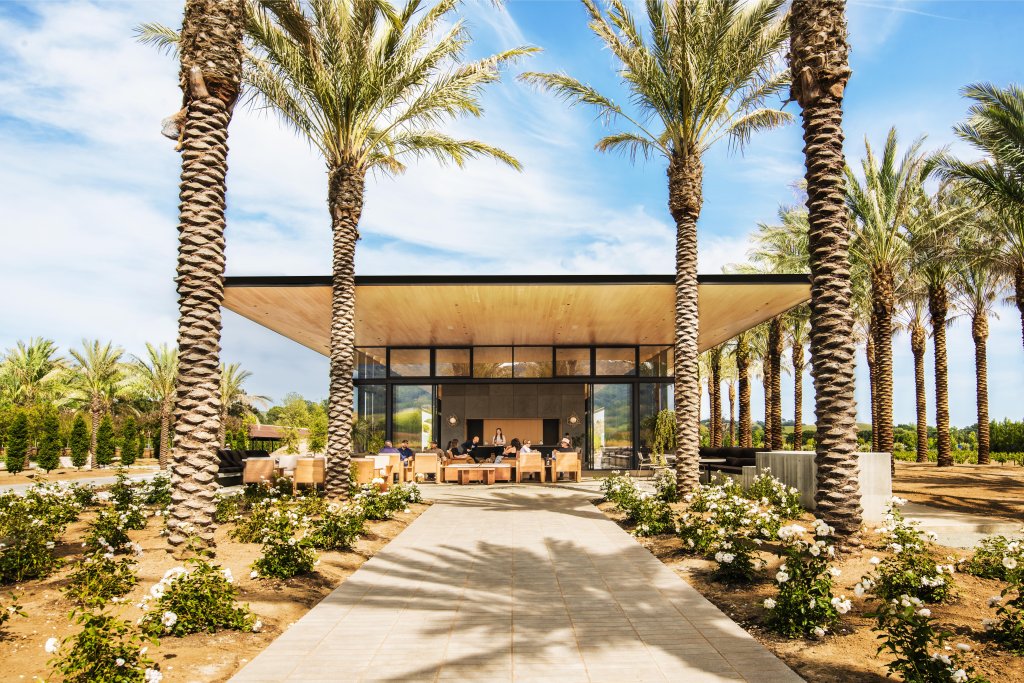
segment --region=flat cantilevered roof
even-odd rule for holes
[[[522,276],[356,276],[356,345],[366,346],[594,345],[672,344],[674,336],[674,276],[668,275]],[[297,277],[227,277],[224,307],[327,356],[331,313],[331,276],[305,276]],[[809,299],[810,289],[808,275],[752,274],[699,275],[699,345],[702,352]]]

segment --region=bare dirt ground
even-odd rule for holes
[[[763,580],[752,585],[726,585],[710,579],[715,563],[683,554],[681,541],[676,535],[636,539],[806,680],[812,683],[878,683],[894,680],[886,677],[887,653],[877,655],[878,634],[870,630],[874,622],[863,615],[871,610],[871,604],[854,596],[853,587],[870,569],[870,557],[886,557],[879,543],[869,535],[863,548],[854,548],[835,565],[843,572],[836,580],[835,594],[844,594],[853,601],[853,609],[843,617],[834,632],[821,640],[786,639],[763,629],[763,599],[777,595],[776,586],[772,578],[780,561],[768,552],[762,554],[768,563],[762,572]],[[993,683],[1024,681],[1024,659],[1008,653],[986,638],[981,619],[995,617],[995,611],[986,607],[989,596],[1000,594],[1003,583],[959,573],[955,577],[958,592],[950,603],[929,606],[937,622],[951,634],[949,644],[966,643],[972,648],[967,661]],[[628,530],[622,516],[609,502],[597,505],[608,516]],[[940,557],[965,557],[965,551],[939,548]]]
[[[993,516],[1024,523],[1024,468],[1013,464],[973,465],[968,464],[939,468],[933,463],[897,462],[893,488],[894,493],[911,501],[947,510],[972,514]]]
[[[217,531],[217,564],[231,569],[238,587],[238,602],[248,605],[265,625],[259,633],[225,631],[214,634],[196,634],[180,638],[162,638],[158,646],[150,646],[148,655],[159,664],[166,683],[208,683],[226,681],[273,640],[341,583],[428,507],[424,504],[411,504],[409,513],[397,512],[392,520],[366,522],[367,531],[350,552],[319,552],[320,563],[312,574],[285,580],[250,579],[250,565],[260,554],[260,544],[242,544],[227,538],[231,525],[224,525]],[[68,565],[47,578],[7,587],[18,596],[27,618],[12,617],[0,642],[0,681],[45,681],[49,671],[45,642],[49,637],[63,638],[77,631],[68,616],[74,605],[60,591],[81,548],[73,539],[80,539],[86,524],[92,517],[91,512],[68,528],[56,552],[68,559]],[[127,597],[127,603],[114,608],[120,616],[133,622],[143,614],[135,605],[152,585],[160,580],[167,569],[182,564],[166,551],[167,543],[159,533],[162,525],[152,517],[147,529],[128,533],[145,549],[137,567],[139,583]]]

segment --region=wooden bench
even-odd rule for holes
[[[495,483],[496,473],[496,467],[490,467],[482,466],[480,467],[471,467],[459,468],[458,475],[458,483],[461,485],[468,484],[474,481],[482,481],[483,484],[490,485]]]

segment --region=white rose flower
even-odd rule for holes
[[[163,583],[158,583],[153,585],[150,589],[150,593],[153,598],[159,599],[163,596],[165,588]]]
[[[957,649],[963,652],[967,652],[971,651],[971,646],[965,643],[958,643],[956,647],[957,647]]]
[[[864,596],[865,592],[864,586],[860,583],[857,583],[854,588],[855,595],[859,598]]]
[[[919,616],[925,617],[927,618],[931,617],[931,613],[929,609],[925,608],[923,608],[917,612]]]
[[[1017,568],[1018,563],[1015,557],[1009,556],[1004,556],[1002,560],[1002,564],[1005,568],[1009,570],[1013,570]]]
[[[163,615],[161,621],[167,631],[174,626],[178,620],[177,616],[174,612],[166,611]]]
[[[824,628],[820,627],[815,627],[813,630],[813,634],[818,638],[822,638],[825,634],[826,632]]]
[[[255,579],[259,577],[259,575],[258,571],[254,570],[250,572],[250,577],[251,579]]]
[[[784,583],[788,581],[790,577],[789,574],[784,571],[779,571],[776,575],[776,579],[779,584]]]
[[[160,683],[163,677],[161,671],[154,669],[146,669],[144,673],[144,679],[145,683]]]
[[[1000,604],[1002,600],[1001,596],[993,596],[988,599],[988,607],[991,608],[996,606]]]
[[[839,568],[835,567],[829,567],[829,573],[834,577],[839,577],[842,573],[842,572]]]
[[[252,632],[258,632],[262,629],[263,625],[262,621],[258,618],[254,623],[252,627]]]
[[[60,641],[55,637],[50,637],[46,642],[44,647],[46,652],[50,654],[53,654],[57,652],[60,646]]]
[[[952,675],[952,680],[955,683],[966,683],[968,680],[968,675],[964,669],[957,669]]]
[[[871,565],[876,565],[880,564],[881,560],[877,557],[872,557],[869,561]]]
[[[118,667],[123,667],[126,661],[122,658],[118,657],[115,661],[115,665]]]
[[[766,598],[763,603],[763,606],[767,609],[774,609],[777,603],[774,599],[770,598]]]

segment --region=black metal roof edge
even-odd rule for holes
[[[356,286],[449,285],[521,285],[570,284],[592,285],[611,284],[634,285],[657,284],[672,284],[676,281],[674,275],[644,275],[416,275],[382,276],[372,275],[356,276]],[[225,278],[225,287],[330,286],[331,275],[314,275],[310,276],[229,276]],[[809,274],[698,274],[698,284],[809,284]]]

